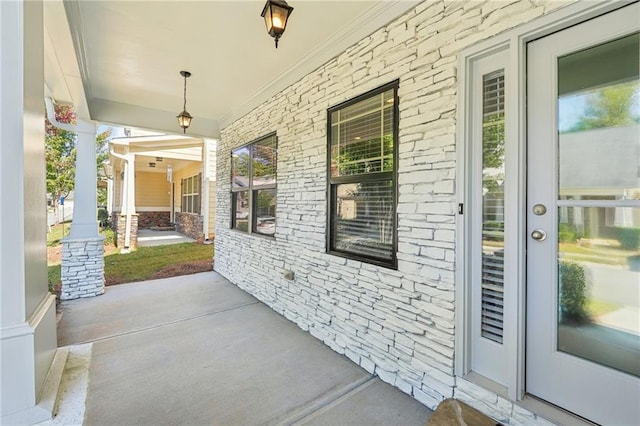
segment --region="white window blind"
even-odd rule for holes
[[[481,335],[486,338],[498,343],[503,343],[504,287],[504,127],[504,71],[500,70],[483,76],[482,152],[483,156],[482,167],[483,190],[482,207],[482,236],[481,291]]]
[[[328,110],[329,126],[328,140],[330,153],[329,170],[329,189],[330,193],[328,251],[338,255],[389,266],[395,267],[396,243],[396,227],[395,214],[396,206],[395,159],[397,132],[397,81]]]

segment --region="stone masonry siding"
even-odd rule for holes
[[[335,350],[432,409],[445,398],[471,396],[474,391],[493,399],[491,414],[506,424],[541,422],[536,416],[467,382],[459,394],[454,373],[455,226],[456,200],[455,188],[456,156],[457,55],[460,50],[541,15],[567,3],[546,0],[516,1],[427,1],[364,39],[222,130],[217,159],[217,178],[215,270]],[[326,254],[327,108],[399,78],[398,237],[398,271]],[[276,235],[274,239],[250,235],[230,229],[230,150],[276,130],[278,139]],[[295,273],[293,282],[282,276],[287,269]],[[474,405],[487,413],[487,404]]]
[[[142,212],[138,211],[138,228],[163,227],[167,227],[171,226],[170,217],[170,212],[157,211],[151,212]]]
[[[203,226],[203,216],[197,214],[177,212],[176,215],[176,230],[181,233],[185,235],[198,241],[204,241]]]
[[[96,296],[104,293],[104,237],[100,236],[96,238],[72,239],[67,237],[62,240],[63,252],[61,267],[61,278],[62,282],[60,300],[68,300]]]
[[[116,233],[117,231],[118,218],[120,214],[119,212],[118,212],[111,212],[110,221],[110,226]]]
[[[121,215],[117,215],[116,238],[116,246],[120,248],[125,247],[125,241],[126,233],[125,235],[126,225],[126,215]],[[129,249],[133,249],[137,248],[138,226],[138,214],[131,215],[131,221],[130,228],[131,228]]]

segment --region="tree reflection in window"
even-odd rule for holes
[[[335,254],[359,259],[367,262],[395,267],[396,257],[396,175],[397,107],[397,91],[398,83],[394,82],[328,110],[329,126],[328,144],[330,152],[329,171],[329,186],[330,190],[328,251]]]

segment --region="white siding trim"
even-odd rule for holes
[[[513,342],[509,352],[507,389],[509,400],[521,400],[524,396],[525,365],[524,361],[526,300],[525,296],[526,206],[526,43],[632,3],[632,1],[608,1],[604,2],[577,2],[465,49],[458,56],[458,119],[456,132],[457,140],[457,201],[468,207],[468,184],[465,180],[465,169],[469,162],[466,143],[471,135],[468,92],[472,84],[470,66],[473,61],[491,54],[504,45],[508,45],[509,66],[512,70],[512,78],[506,82],[506,110],[511,119],[506,121],[505,138],[509,141],[515,141],[505,155],[506,175],[517,176],[517,185],[509,185],[505,192],[505,198],[512,201],[505,203],[505,216],[511,217],[516,229],[511,232],[512,236],[504,244],[515,248],[505,252],[505,274],[517,283],[517,288],[505,296],[505,326],[505,338]],[[470,225],[469,220],[462,215],[456,222],[456,318],[456,357],[455,374],[462,377],[470,371],[470,319],[469,314],[470,296],[467,284],[470,277],[464,267],[470,249],[466,244],[465,228]]]

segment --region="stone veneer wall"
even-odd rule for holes
[[[65,238],[62,240],[63,252],[61,267],[61,277],[62,283],[60,300],[68,300],[80,298],[96,296],[104,293],[104,237],[100,236],[96,238]]]
[[[455,396],[506,424],[547,423],[539,417],[486,390],[454,376],[455,225],[456,203],[455,185],[456,157],[457,54],[461,49],[543,14],[566,3],[541,0],[508,2],[494,1],[440,1],[427,1],[356,44],[222,130],[217,159],[217,177],[215,270],[354,362],[433,409],[442,399]],[[354,97],[399,78],[399,130],[398,271],[326,254],[326,214],[327,108]],[[230,230],[230,150],[275,130],[278,138],[276,235],[272,240]],[[296,279],[289,281],[283,277],[284,270],[293,270]]]
[[[170,212],[160,211],[144,212],[140,211],[136,214],[138,214],[138,228],[163,227],[167,227],[171,226],[170,217]]]
[[[118,212],[111,212],[110,219],[110,228],[117,232],[118,216],[119,218],[120,213]]]
[[[204,224],[202,215],[190,213],[177,212],[175,213],[176,219],[176,230],[181,233],[185,235],[198,241],[203,241],[204,239],[203,228]]]
[[[116,233],[116,246],[124,249],[125,245],[126,215],[117,214]],[[129,249],[133,249],[137,248],[138,226],[138,214],[131,215],[131,221],[130,228],[131,228]]]

